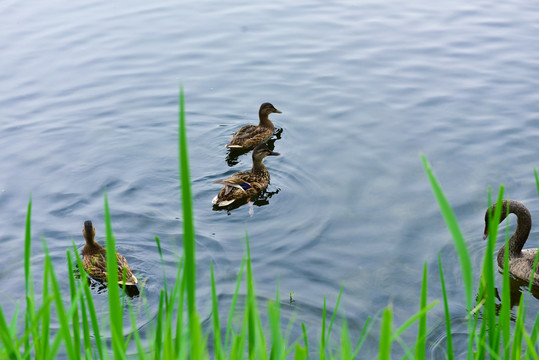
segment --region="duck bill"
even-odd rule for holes
[[[275,108],[273,112],[276,113],[281,113],[283,112],[276,109]]]
[[[280,153],[276,152],[271,152],[267,155],[270,156],[280,156]]]

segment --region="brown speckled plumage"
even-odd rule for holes
[[[263,103],[259,110],[259,125],[247,125],[243,127],[235,133],[230,141],[225,147],[229,148],[247,150],[251,149],[264,142],[273,135],[274,130],[274,126],[269,118],[269,114],[274,113],[282,113],[278,110],[270,103]]]
[[[511,213],[517,215],[517,226],[515,231],[509,240],[509,252],[508,256],[510,273],[516,277],[527,282],[530,280],[534,261],[538,249],[523,249],[524,245],[528,238],[531,228],[532,221],[530,213],[523,203],[513,200],[503,200],[500,223]],[[504,264],[505,244],[500,249],[497,256],[498,265],[502,268]],[[488,237],[489,219],[489,210],[485,214],[485,224],[484,237]],[[536,271],[533,281],[534,285],[539,286],[539,276]],[[493,214],[496,206],[495,204],[490,208],[490,212]]]
[[[217,206],[224,207],[230,205],[236,200],[248,198],[262,191],[269,185],[270,175],[262,160],[267,156],[277,156],[280,154],[271,151],[265,144],[260,144],[254,149],[252,157],[253,161],[253,166],[251,171],[242,171],[234,174],[226,179],[213,182],[224,185],[220,192],[211,202]]]
[[[91,221],[88,220],[84,223],[83,232],[86,242],[82,252],[83,258],[82,260],[84,269],[91,277],[102,282],[107,282],[106,263],[106,249],[95,241],[95,229]],[[133,274],[125,258],[121,254],[116,253],[118,268],[119,285],[123,283],[123,272],[125,272],[126,285],[134,285],[138,283],[137,279]]]

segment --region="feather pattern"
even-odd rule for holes
[[[86,244],[83,249],[82,253],[83,257],[82,261],[84,269],[92,278],[101,282],[107,282],[106,261],[106,249],[95,241],[95,229],[89,220],[84,223],[83,234],[86,240]],[[132,272],[124,256],[116,252],[118,275],[118,283],[123,284],[123,273],[125,272],[126,285],[134,285],[138,283],[138,280]]]
[[[253,166],[251,170],[238,172],[226,179],[213,182],[224,185],[220,192],[211,202],[220,207],[227,206],[237,200],[250,197],[266,189],[270,180],[270,175],[262,160],[267,156],[278,156],[280,153],[273,152],[264,144],[260,144],[254,149],[252,157],[253,159]]]
[[[235,133],[230,141],[226,146],[228,148],[250,150],[259,144],[264,143],[267,139],[273,135],[274,130],[274,126],[269,118],[269,114],[274,113],[282,113],[271,104],[269,103],[263,103],[259,110],[259,125],[247,125],[242,127]]]

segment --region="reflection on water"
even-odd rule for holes
[[[238,164],[239,162],[238,158],[241,156],[247,154],[253,150],[248,150],[233,148],[228,148],[227,150],[226,161],[229,167],[232,167]],[[281,128],[276,128],[274,133],[271,138],[266,141],[266,144],[271,151],[274,151],[275,147],[275,141],[281,139],[281,135],[284,129]]]
[[[251,217],[254,211],[252,208],[253,205],[259,207],[269,205],[270,201],[268,200],[281,191],[278,187],[276,190],[272,191],[263,190],[262,192],[253,196],[249,198],[239,199],[235,201],[230,205],[226,206],[213,205],[213,211],[226,211],[229,216],[232,210],[238,209],[244,205],[249,204],[251,207],[249,211]]]
[[[517,278],[510,274],[509,278],[510,292],[510,307],[512,308],[519,305],[523,294],[527,294],[530,293],[535,299],[539,299],[539,287],[535,286],[531,286],[531,291],[529,291],[529,284],[522,280]],[[499,301],[496,305],[497,311],[499,312],[501,308],[502,304],[502,299],[500,291],[498,291],[498,288],[495,288],[495,295],[498,301]],[[512,314],[512,320],[516,320],[516,315]],[[500,272],[503,276],[503,272],[501,269]]]

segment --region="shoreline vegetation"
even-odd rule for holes
[[[302,337],[291,340],[281,324],[279,287],[274,300],[267,303],[267,317],[262,321],[255,291],[255,282],[251,264],[249,241],[246,233],[246,254],[240,266],[226,325],[220,323],[218,298],[213,266],[210,262],[212,309],[210,323],[205,331],[196,307],[196,285],[195,234],[188,154],[183,89],[180,89],[179,134],[179,162],[183,220],[183,255],[179,263],[174,284],[167,284],[165,277],[156,314],[152,321],[150,336],[142,341],[137,330],[135,310],[129,301],[125,302],[117,285],[107,287],[109,319],[99,319],[93,300],[87,274],[80,270],[80,279],[69,277],[69,295],[62,294],[45,240],[43,244],[44,255],[43,286],[37,296],[34,288],[31,261],[31,220],[32,200],[29,201],[26,220],[24,261],[25,275],[25,299],[7,319],[0,305],[0,359],[53,359],[60,353],[71,359],[125,359],[127,346],[133,341],[138,351],[128,357],[144,359],[310,359],[349,359],[362,357],[361,349],[368,335],[372,334],[374,323],[379,322],[378,359],[391,359],[394,352],[404,353],[404,358],[423,359],[427,357],[427,315],[436,305],[444,307],[446,338],[443,351],[447,359],[455,358],[450,314],[441,256],[437,256],[442,293],[433,295],[437,300],[427,303],[427,262],[423,267],[421,291],[418,295],[418,312],[400,325],[393,323],[394,314],[391,304],[381,311],[381,316],[368,317],[357,339],[351,339],[346,321],[337,315],[343,288],[339,292],[332,316],[327,324],[326,298],[320,299],[323,303],[319,344],[309,343],[307,334],[310,330],[302,323]],[[520,297],[516,318],[512,320],[509,267],[506,251],[502,292],[495,288],[496,265],[493,257],[501,211],[499,205],[492,217],[481,276],[473,275],[470,255],[456,218],[426,158],[422,155],[423,165],[435,196],[452,237],[460,260],[467,312],[467,359],[538,359],[537,345],[539,326],[539,313],[529,332],[526,328],[527,303],[532,287]],[[108,284],[114,284],[117,277],[115,250],[108,200],[105,193],[104,206],[105,212]],[[74,243],[67,251],[68,274],[73,274],[74,268],[83,269],[80,256]],[[123,333],[123,312],[129,311],[132,331],[126,337]],[[247,291],[243,309],[237,309],[236,304],[242,281]],[[415,343],[405,344],[400,335],[413,331],[417,332]],[[232,320],[236,313],[243,313],[241,326],[233,326]],[[329,341],[333,327],[338,328],[339,342]],[[54,333],[50,331],[51,318],[58,323],[59,329]],[[504,186],[499,189],[497,205],[502,203]],[[157,248],[163,262],[160,242],[156,237]],[[536,185],[539,193],[539,178],[535,170]],[[69,296],[71,303],[65,304],[64,296]],[[110,339],[103,338],[103,333],[110,333]],[[509,235],[507,230],[504,241],[508,242]],[[144,299],[144,287],[139,295]],[[488,204],[492,204],[490,190]]]

